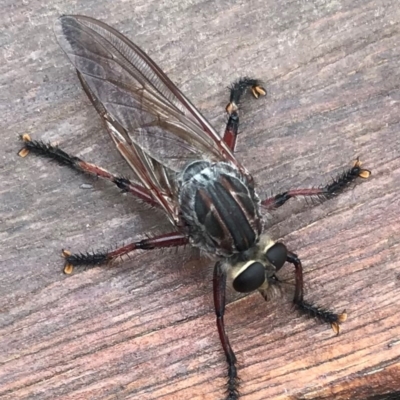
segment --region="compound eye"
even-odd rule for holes
[[[233,282],[233,288],[237,291],[243,293],[251,292],[259,288],[265,281],[265,269],[264,265],[259,262],[253,262],[247,266],[247,268],[236,277]]]
[[[285,245],[281,243],[276,243],[271,247],[269,248],[266,254],[266,257],[269,262],[275,267],[277,271],[283,266],[287,259],[287,249]]]

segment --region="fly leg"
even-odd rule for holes
[[[254,97],[257,98],[266,94],[266,90],[261,86],[261,82],[258,80],[245,77],[241,78],[232,84],[230,88],[230,99],[228,105],[226,106],[226,110],[229,116],[224,135],[223,140],[230,148],[233,152],[235,150],[237,134],[238,134],[239,122],[239,108],[240,100],[244,93],[250,88]]]
[[[25,144],[18,154],[23,158],[30,152],[40,156],[48,158],[79,172],[100,177],[113,183],[125,192],[128,192],[150,205],[159,207],[159,203],[153,199],[149,191],[138,184],[132,182],[128,179],[116,176],[102,168],[93,164],[87,163],[78,157],[68,154],[56,146],[39,141],[32,141],[28,134],[21,137]],[[147,250],[159,248],[174,247],[184,245],[189,242],[188,237],[184,234],[172,232],[151,238],[149,238],[134,242],[108,252],[83,253],[71,254],[68,250],[63,250],[63,255],[65,259],[64,273],[71,274],[75,266],[96,266],[111,263],[117,259],[130,253],[135,250]]]
[[[295,268],[295,294],[293,302],[300,312],[309,316],[330,324],[333,330],[338,335],[340,331],[340,323],[344,322],[347,318],[346,312],[344,310],[340,315],[312,304],[304,300],[303,275],[303,270],[301,261],[296,254],[288,251],[287,258],[287,262],[291,263]]]
[[[349,168],[340,174],[330,183],[320,188],[304,189],[299,189],[291,190],[263,200],[261,201],[261,205],[268,210],[273,210],[285,204],[290,198],[297,197],[309,197],[320,200],[330,199],[341,193],[352,183],[358,178],[366,179],[372,174],[369,170],[361,168],[361,162],[358,158],[354,163],[353,167]]]
[[[225,312],[226,280],[226,272],[221,267],[221,262],[217,262],[214,268],[213,281],[213,292],[217,326],[220,339],[226,358],[226,360],[228,365],[227,394],[226,400],[237,400],[239,397],[238,387],[239,385],[236,364],[237,360],[229,342],[229,340],[225,330],[224,317]]]
[[[18,154],[22,157],[28,156],[29,151],[39,156],[48,158],[72,169],[79,172],[100,177],[113,183],[124,192],[128,192],[148,204],[155,207],[159,207],[159,203],[153,198],[148,190],[136,183],[131,182],[129,179],[117,176],[96,165],[88,163],[78,157],[70,155],[59,148],[48,143],[32,140],[29,135],[26,134],[22,136],[23,143],[24,141],[23,147]]]
[[[81,253],[71,254],[68,250],[63,250],[63,255],[65,259],[64,273],[69,274],[73,273],[73,268],[77,266],[97,266],[111,263],[119,258],[127,255],[136,250],[149,250],[170,247],[175,247],[185,245],[189,243],[189,238],[184,234],[176,232],[169,232],[171,233],[164,234],[134,242],[109,252]]]

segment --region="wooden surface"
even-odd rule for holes
[[[67,151],[128,176],[130,172],[122,162],[84,94],[74,72],[53,38],[52,23],[63,13],[85,14],[106,21],[143,47],[221,132],[225,122],[226,87],[239,76],[248,75],[264,79],[268,97],[243,104],[241,133],[237,155],[255,176],[261,197],[290,188],[318,186],[349,165],[358,154],[373,176],[338,198],[312,208],[302,201],[291,201],[267,221],[272,238],[284,241],[304,261],[307,299],[350,315],[339,338],[326,326],[298,316],[291,308],[292,285],[283,286],[283,295],[266,304],[258,293],[232,302],[227,308],[227,329],[238,358],[243,399],[358,399],[400,389],[400,243],[400,8],[397,0],[288,1],[260,0],[245,2],[184,1],[76,2],[54,1],[46,5],[36,0],[19,2],[3,0],[1,18],[0,101],[1,119],[0,184],[0,399],[223,399],[226,368],[215,325],[212,298],[210,262],[181,264],[188,250],[140,253],[119,267],[82,270],[69,277],[62,275],[61,248],[79,251],[116,246],[151,232],[168,230],[168,222],[106,183],[78,174],[35,157],[18,158],[18,134],[29,133],[33,138],[56,142]],[[280,277],[293,279],[290,265]]]

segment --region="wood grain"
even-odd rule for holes
[[[210,262],[180,264],[188,252],[142,252],[118,267],[77,271],[71,278],[62,274],[61,248],[79,251],[115,246],[151,232],[168,230],[167,221],[106,183],[85,177],[36,157],[18,158],[18,134],[29,133],[32,137],[58,143],[65,150],[129,177],[129,172],[109,140],[52,33],[52,23],[63,13],[85,14],[106,21],[143,47],[221,132],[225,122],[226,86],[241,75],[264,79],[268,97],[243,104],[238,157],[254,173],[261,197],[290,188],[318,186],[349,165],[358,154],[373,175],[338,198],[312,208],[303,201],[292,201],[268,219],[269,233],[300,255],[304,263],[308,299],[350,315],[337,338],[328,327],[298,316],[291,308],[292,285],[285,285],[281,296],[267,303],[257,294],[234,300],[227,306],[227,329],[239,361],[242,399],[318,399],[357,400],[400,389],[400,244],[400,9],[396,0],[280,1],[123,1],[51,2],[3,0],[2,9],[0,80],[1,87],[0,210],[0,399],[223,399],[225,377],[225,362],[216,331],[212,301]],[[292,271],[288,265],[281,278],[293,280]]]

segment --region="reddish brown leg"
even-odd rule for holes
[[[303,276],[303,270],[301,262],[297,255],[289,251],[287,257],[287,262],[291,263],[295,268],[295,294],[293,302],[300,312],[307,315],[311,317],[317,318],[322,321],[330,324],[335,333],[339,335],[340,329],[340,323],[344,322],[347,318],[347,314],[344,310],[340,315],[312,304],[305,301],[304,299]]]
[[[86,162],[78,157],[68,154],[56,146],[40,141],[35,141],[30,139],[29,135],[23,135],[24,147],[20,150],[19,155],[25,157],[30,152],[40,156],[48,158],[68,167],[80,172],[100,177],[113,183],[125,192],[131,193],[132,195],[153,206],[159,207],[159,203],[153,199],[149,191],[138,184],[132,182],[128,179],[117,176],[98,166]]]
[[[226,400],[236,400],[239,398],[238,387],[238,378],[236,365],[236,357],[230,345],[228,337],[225,330],[224,320],[225,306],[226,277],[226,273],[221,269],[221,262],[217,262],[214,268],[213,283],[214,304],[218,331],[221,343],[225,354],[228,367],[228,371],[227,390],[228,394]]]
[[[173,232],[146,239],[134,242],[109,252],[87,253],[71,254],[69,251],[63,250],[63,255],[65,258],[65,262],[64,273],[71,274],[74,267],[83,265],[88,266],[96,266],[110,263],[114,261],[118,258],[126,255],[136,250],[147,250],[170,247],[175,247],[185,245],[189,243],[189,240],[187,236],[183,234],[175,232]]]
[[[238,131],[239,123],[239,116],[237,111],[233,111],[229,116],[227,124],[225,130],[223,139],[225,143],[229,146],[229,148],[233,151],[235,150]]]
[[[239,124],[239,106],[240,100],[244,93],[250,88],[254,97],[257,98],[261,95],[266,95],[266,90],[261,86],[261,82],[259,80],[247,78],[240,78],[238,81],[234,82],[230,88],[230,100],[227,106],[226,105],[226,110],[229,116],[224,135],[223,140],[230,148],[233,152],[235,149],[237,136],[238,132]]]
[[[361,163],[358,157],[353,166],[337,176],[332,182],[321,188],[291,190],[266,199],[261,202],[262,206],[269,210],[275,209],[286,203],[290,198],[299,197],[310,197],[322,200],[331,198],[341,193],[352,183],[358,178],[366,179],[370,176],[371,172],[368,170],[361,168]]]
[[[326,193],[324,188],[316,188],[312,189],[297,189],[288,191],[269,198],[267,198],[261,201],[262,206],[269,210],[273,210],[280,207],[284,204],[291,198],[298,197],[311,197],[316,198],[327,197]]]

